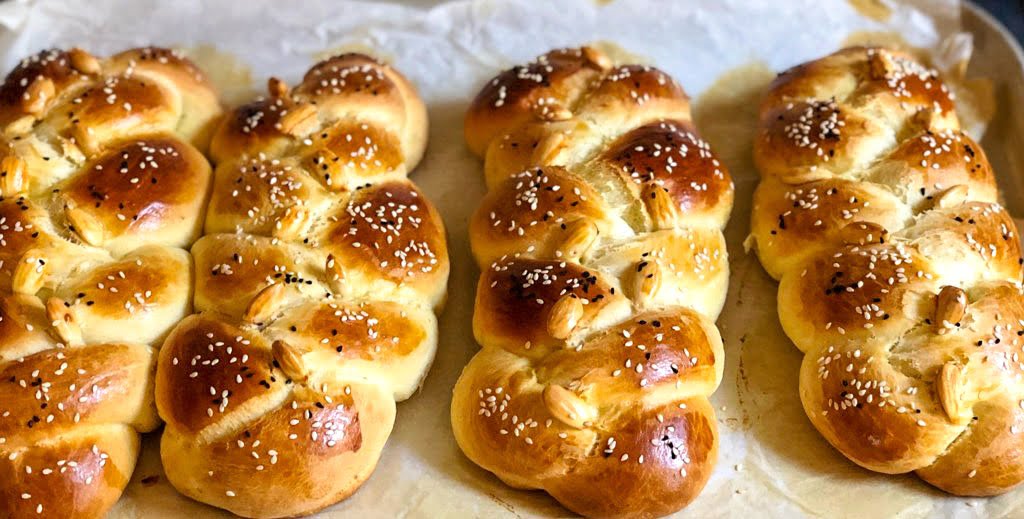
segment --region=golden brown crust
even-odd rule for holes
[[[0,142],[0,389],[0,517],[101,517],[117,500],[132,474],[139,447],[139,433],[154,430],[160,424],[153,401],[154,348],[191,307],[191,261],[184,249],[199,235],[211,177],[209,163],[193,145],[205,146],[203,127],[220,114],[215,94],[192,64],[163,49],[138,49],[101,60],[80,49],[45,51],[21,62],[0,85],[0,124],[6,128]]]
[[[435,208],[415,186],[407,182],[391,181],[356,189],[342,211],[328,215],[328,223],[313,239],[334,256],[335,266],[345,278],[359,276],[371,284],[381,280],[411,288],[423,293],[443,291],[448,272],[447,250],[442,221]]]
[[[53,515],[58,517],[83,518],[102,517],[115,503],[129,480],[134,467],[139,445],[138,432],[123,425],[110,424],[88,427],[84,426],[77,428],[74,434],[57,440],[43,440],[29,448],[9,449],[0,444],[0,476],[6,484],[0,488],[0,512],[4,517],[25,518]]]
[[[733,204],[733,186],[728,173],[693,129],[686,95],[672,79],[656,69],[637,65],[614,66],[599,50],[584,48],[554,51],[525,66],[501,73],[481,91],[466,115],[466,139],[472,151],[485,156],[485,173],[490,190],[470,222],[471,247],[481,269],[474,314],[474,334],[483,349],[468,363],[455,387],[451,415],[456,440],[469,458],[513,487],[545,490],[573,512],[596,517],[655,517],[677,511],[695,498],[709,478],[717,457],[717,426],[708,398],[722,377],[722,343],[713,322],[724,302],[729,269],[722,230]]]
[[[157,369],[156,402],[166,423],[160,447],[169,481],[186,496],[246,517],[282,517],[308,514],[338,502],[357,490],[373,471],[394,423],[396,401],[407,398],[420,387],[437,347],[437,324],[434,312],[444,300],[449,269],[443,221],[430,202],[405,176],[421,157],[426,137],[426,109],[408,82],[394,70],[366,56],[349,54],[319,62],[293,90],[274,78],[268,83],[269,97],[240,107],[224,118],[213,139],[210,153],[217,164],[203,236],[192,248],[195,264],[195,314],[181,322],[165,342]]]
[[[542,117],[561,117],[560,109],[567,109],[578,99],[581,90],[598,77],[602,70],[601,65],[584,56],[581,49],[565,49],[550,52],[525,65],[517,66],[503,72],[488,82],[477,95],[467,112],[465,128],[465,137],[470,148],[476,155],[483,155],[490,144],[506,129],[518,127],[536,119],[539,112]],[[559,100],[558,106],[545,108],[548,99]]]
[[[611,234],[616,222],[602,203],[601,195],[581,177],[561,167],[528,169],[512,176],[489,191],[473,216],[470,224],[474,254],[482,265],[523,251],[530,257],[546,258],[557,257],[557,252],[583,254],[592,243],[585,238],[587,232],[597,235]],[[575,252],[562,248],[565,242],[578,242]],[[577,235],[583,237],[580,241],[573,238]]]
[[[155,363],[151,349],[125,345],[99,345],[70,350],[66,353],[60,350],[46,350],[5,365],[0,372],[0,379],[9,403],[4,406],[5,420],[0,425],[0,438],[4,439],[3,445],[9,448],[23,448],[80,424],[138,423],[139,427],[150,429],[155,426],[155,418],[147,390],[147,380]],[[35,398],[42,387],[46,389],[46,398]]]
[[[552,348],[560,348],[565,337],[552,337],[547,326],[553,307],[564,297],[580,299],[583,311],[575,320],[577,326],[588,326],[590,321],[600,318],[603,310],[621,313],[629,303],[622,292],[581,265],[567,262],[519,260],[496,264],[481,275],[478,286],[474,317],[474,332],[479,342],[499,347],[520,355],[549,353]]]
[[[415,167],[422,155],[426,140],[426,112],[423,103],[406,79],[389,66],[362,54],[344,54],[321,62],[308,71],[303,81],[291,90],[282,82],[275,79],[268,97],[243,106],[228,115],[215,133],[211,147],[211,154],[216,164],[246,155],[255,156],[260,153],[277,157],[305,155],[320,169],[321,161],[342,163],[334,180],[356,186],[367,169],[383,174],[394,171],[400,176]]]
[[[178,490],[197,500],[215,503],[233,513],[247,517],[293,516],[310,514],[350,495],[368,478],[391,430],[395,411],[395,401],[376,384],[350,383],[324,393],[301,387],[289,398],[260,409],[258,413],[247,413],[240,428],[211,435],[200,443],[176,430],[165,432],[161,444],[161,454],[166,457],[173,455],[179,462],[165,465],[168,477]],[[252,492],[249,488],[259,488],[260,492]]]
[[[105,153],[86,165],[82,173],[58,188],[66,211],[77,210],[76,214],[102,230],[89,244],[118,250],[137,242],[139,236],[161,235],[170,246],[187,247],[198,237],[211,177],[209,163],[196,149],[170,136],[155,136],[110,146]],[[75,219],[70,219],[69,230],[78,234],[85,230],[74,228]]]
[[[261,336],[222,322],[200,316],[191,316],[178,325],[166,341],[161,351],[161,365],[157,378],[157,387],[176,387],[175,392],[161,391],[157,394],[157,402],[163,419],[174,429],[195,433],[219,421],[221,416],[244,406],[250,399],[267,398],[283,391],[288,378],[274,370],[269,346]],[[204,406],[200,413],[195,411],[200,404]]]
[[[789,70],[776,80],[762,105],[760,134],[755,143],[755,158],[763,177],[756,193],[752,224],[753,242],[764,267],[780,281],[778,308],[784,330],[805,355],[800,378],[800,397],[811,421],[830,443],[857,464],[884,473],[916,472],[928,482],[957,495],[995,495],[1024,481],[1024,470],[1017,457],[1024,444],[1017,421],[1024,395],[1016,389],[1022,368],[1015,358],[1024,341],[1024,293],[1021,288],[1023,259],[1013,220],[996,202],[998,195],[992,169],[979,145],[960,131],[951,96],[935,72],[922,67],[906,55],[884,49],[851,48]]]
[[[662,189],[679,212],[679,217],[692,224],[694,218],[707,217],[709,226],[722,226],[727,219],[733,200],[734,189],[728,171],[717,159],[706,142],[699,138],[691,121],[662,120],[639,127],[622,136],[605,151],[600,160],[619,170],[623,180],[635,187],[634,194],[639,198],[651,195],[644,192],[644,188],[653,185]]]
[[[576,480],[570,484],[568,479],[553,483],[550,492],[571,510],[598,517],[660,517],[677,511],[681,503],[688,503],[698,494],[713,472],[718,449],[717,427],[710,404],[704,398],[695,398],[651,409],[629,409],[621,415],[618,430],[615,436],[615,452],[608,452],[608,436],[602,436],[598,441],[604,448],[594,462],[573,473]],[[625,453],[631,454],[623,461]]]
[[[8,74],[0,88],[0,124],[6,125],[28,113],[30,108],[38,108],[37,112],[52,102],[58,92],[64,92],[86,83],[86,73],[73,68],[67,51],[56,49],[42,51],[24,59]],[[43,78],[39,81],[40,85],[48,79],[51,84],[47,89],[51,94],[41,103],[35,102],[39,97],[40,88],[31,88],[38,78]]]

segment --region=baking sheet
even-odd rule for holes
[[[452,2],[430,8],[377,3],[310,0],[301,2],[112,0],[31,2],[24,0],[0,4],[0,59],[7,70],[21,57],[46,46],[82,46],[100,54],[149,43],[184,48],[207,70],[231,102],[242,101],[259,90],[270,73],[294,81],[318,58],[345,50],[371,50],[396,66],[416,84],[429,106],[431,139],[426,158],[412,176],[439,207],[449,230],[452,267],[449,304],[442,318],[439,354],[421,392],[400,405],[395,430],[372,478],[351,498],[319,514],[323,517],[520,517],[569,515],[544,493],[511,490],[464,458],[452,439],[448,417],[450,393],[461,368],[477,350],[470,327],[477,270],[468,252],[467,221],[484,192],[481,164],[462,145],[462,113],[481,84],[498,71],[553,48],[600,41],[615,54],[656,64],[677,78],[694,98],[697,124],[731,170],[737,185],[736,207],[727,234],[733,281],[720,323],[726,348],[725,377],[713,400],[721,427],[721,455],[717,470],[702,495],[679,516],[692,517],[927,517],[1008,517],[1024,505],[1024,489],[991,500],[948,497],[910,475],[891,477],[863,471],[837,453],[814,431],[800,407],[796,386],[800,354],[780,331],[775,310],[776,285],[740,245],[748,231],[750,197],[757,178],[749,157],[757,97],[774,72],[855,41],[889,39],[896,32],[908,46],[933,50],[935,63],[955,68],[975,42],[961,31],[960,4],[954,0],[912,0],[898,4],[885,0],[694,1],[492,0]],[[1024,146],[1012,146],[1024,133],[1015,130],[1022,117],[1019,88],[1008,88],[1018,70],[1006,71],[1013,58],[988,28],[972,68],[997,81],[986,95],[984,83],[967,84],[961,99],[975,97],[971,129],[980,132],[987,117],[983,99],[993,96],[1000,107],[983,141],[995,163],[1011,209],[1020,218],[1024,182]],[[161,474],[157,434],[146,437],[144,454],[128,489],[111,518],[221,517],[227,514],[178,496]]]

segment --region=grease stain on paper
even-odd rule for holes
[[[760,100],[775,74],[764,62],[756,61],[729,70],[717,77],[710,87],[694,103],[694,120],[703,138],[708,141],[719,157],[727,166],[738,188],[749,182],[756,182],[757,176],[752,157],[752,146],[757,126]],[[737,192],[737,201],[741,200],[742,194]]]
[[[783,351],[794,349],[788,355],[768,354],[762,345],[749,343],[746,338],[752,334],[759,338],[758,343],[768,337],[781,335],[774,311],[759,305],[738,310],[743,306],[744,294],[766,278],[753,256],[742,254],[742,242],[749,229],[749,219],[753,189],[759,179],[752,158],[752,147],[758,125],[760,100],[775,74],[764,62],[754,61],[721,73],[693,104],[693,120],[700,134],[711,146],[718,158],[728,169],[736,186],[735,205],[732,219],[725,232],[730,256],[731,283],[726,308],[719,320],[726,351],[726,364],[724,380],[735,380],[738,417],[719,417],[723,425],[733,430],[750,430],[760,421],[761,415],[758,403],[764,393],[779,394],[781,376],[769,381],[764,380],[764,373],[778,373],[781,359],[795,357],[795,349],[782,337],[770,344],[780,344]]]
[[[619,65],[628,64],[639,64],[643,65],[653,63],[650,58],[626,49],[618,44],[614,42],[606,40],[597,40],[589,43],[588,45],[597,49],[603,52],[615,63]]]
[[[208,79],[216,89],[221,99],[227,107],[237,106],[250,100],[259,93],[254,83],[250,66],[235,55],[208,44],[201,44],[196,46],[186,47],[177,47],[206,74]]]
[[[884,31],[868,31],[855,31],[848,34],[841,43],[842,47],[856,46],[860,45],[867,46],[882,46],[911,53],[920,59],[928,61],[929,52],[925,49],[910,45],[898,32]]]
[[[873,20],[884,23],[888,21],[892,14],[892,9],[888,6],[884,0],[847,0],[848,3],[861,15]]]

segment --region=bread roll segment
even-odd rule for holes
[[[165,424],[160,453],[168,479],[184,495],[245,517],[284,517],[310,514],[349,496],[370,476],[393,427],[397,401],[407,398],[420,386],[437,348],[437,312],[445,299],[449,269],[443,222],[431,203],[406,176],[423,155],[427,131],[426,108],[406,79],[388,66],[361,54],[345,54],[317,63],[293,89],[277,79],[269,80],[268,95],[228,113],[214,134],[210,151],[216,167],[204,235],[192,248],[195,264],[195,314],[173,330],[159,354],[155,400]]]
[[[952,94],[936,73],[903,52],[857,46],[787,70],[776,79],[763,102],[754,158],[762,174],[752,214],[752,243],[765,269],[780,282],[777,309],[785,332],[805,355],[800,376],[800,396],[810,420],[832,445],[859,465],[883,473],[915,472],[929,483],[957,495],[983,496],[1003,493],[1024,480],[1024,387],[1020,382],[1024,367],[1019,358],[1024,342],[1024,300],[1020,243],[1012,219],[997,202],[998,193],[992,170],[980,146],[960,130]]]
[[[721,381],[724,349],[714,322],[725,299],[728,277],[727,253],[721,231],[732,207],[733,187],[728,172],[693,128],[687,97],[676,82],[658,69],[637,65],[617,66],[598,49],[586,47],[552,51],[531,63],[502,72],[479,93],[466,115],[465,132],[469,148],[485,159],[485,172],[490,191],[470,222],[471,246],[482,273],[478,286],[473,325],[481,350],[466,366],[454,390],[451,418],[457,442],[471,460],[516,488],[545,490],[570,510],[590,517],[654,517],[677,511],[691,501],[706,484],[717,458],[717,426],[708,397]]]
[[[139,435],[159,426],[153,395],[153,373],[159,344],[174,325],[191,311],[192,263],[185,249],[199,236],[211,181],[210,167],[200,150],[207,146],[211,124],[222,111],[213,90],[197,68],[175,52],[157,48],[132,49],[104,59],[77,49],[43,51],[20,62],[0,86],[0,409],[0,517],[102,517],[116,503],[133,472],[139,449]]]

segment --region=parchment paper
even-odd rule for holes
[[[464,458],[452,439],[448,415],[451,389],[463,365],[477,349],[470,326],[477,271],[467,249],[466,221],[484,193],[481,165],[462,144],[462,113],[481,84],[498,71],[556,47],[601,41],[617,55],[656,64],[679,80],[694,98],[698,126],[730,168],[737,184],[737,203],[727,235],[733,273],[728,301],[719,323],[726,343],[725,378],[714,398],[722,439],[718,468],[702,495],[680,517],[1007,517],[1024,515],[1024,489],[991,500],[948,497],[912,476],[882,476],[859,468],[837,453],[815,432],[800,407],[796,386],[800,354],[778,327],[775,305],[776,285],[741,245],[749,227],[750,196],[757,179],[749,158],[757,98],[775,71],[831,51],[850,41],[893,39],[883,33],[898,33],[907,45],[931,51],[934,63],[956,70],[971,51],[971,36],[960,34],[960,4],[955,0],[915,0],[897,5],[888,0],[690,1],[495,0],[451,2],[433,8],[335,1],[174,1],[55,0],[44,3],[8,2],[0,5],[0,58],[7,70],[20,58],[43,47],[79,45],[100,54],[149,43],[185,48],[204,66],[232,103],[249,98],[273,73],[293,82],[318,58],[344,50],[371,50],[397,67],[416,84],[429,106],[432,136],[426,158],[412,176],[441,209],[450,237],[452,269],[449,304],[442,318],[438,356],[421,392],[400,405],[395,429],[374,475],[354,497],[319,514],[323,517],[488,517],[567,516],[567,512],[543,493],[511,490]],[[157,433],[146,437],[144,453],[129,487],[112,514],[112,518],[221,517],[227,514],[178,496],[161,473]],[[984,88],[964,82],[963,94],[975,134],[982,130],[986,116]],[[985,139],[992,153],[1002,139]]]

